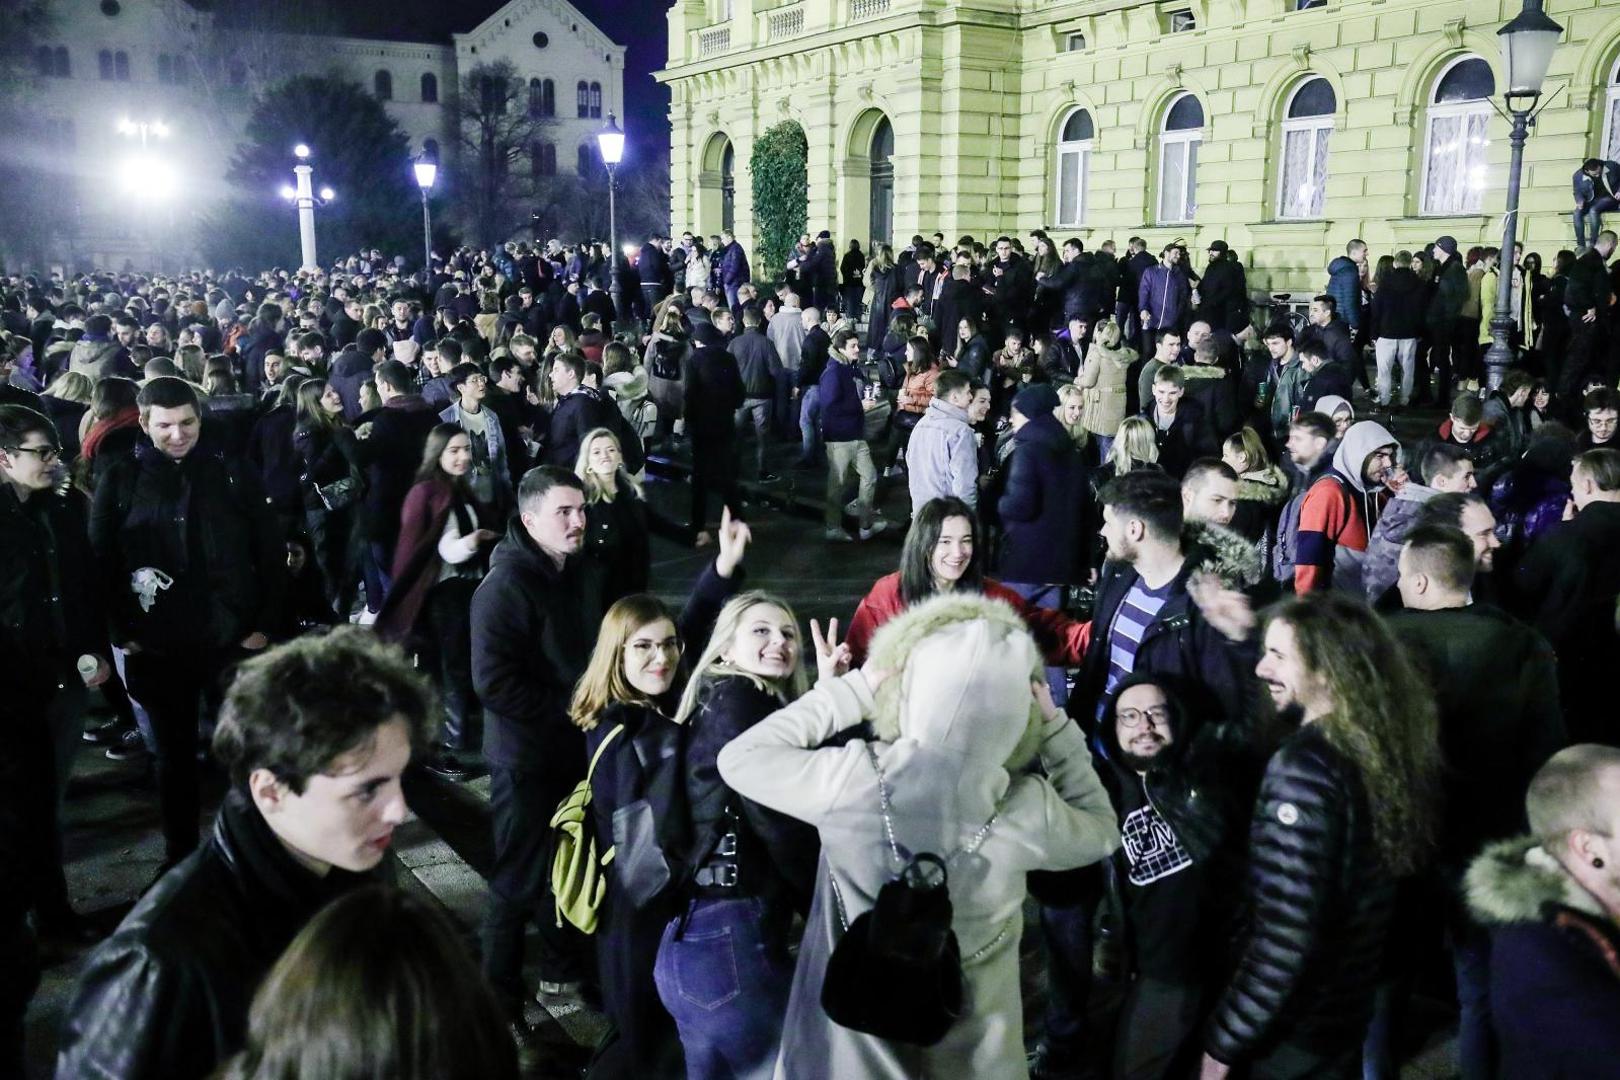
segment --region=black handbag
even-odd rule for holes
[[[363,482],[357,474],[351,472],[349,476],[327,484],[313,484],[317,495],[325,509],[329,511],[337,511],[345,509],[355,504],[364,492]]]
[[[885,831],[893,860],[904,869],[880,889],[872,909],[849,923],[835,879],[829,876],[843,933],[832,952],[825,973],[820,1001],[829,1018],[842,1026],[896,1042],[922,1046],[936,1045],[961,1016],[964,1002],[963,959],[952,925],[953,909],[948,890],[948,864],[959,855],[977,851],[995,821],[995,815],[961,848],[947,857],[925,852],[906,858],[895,840],[887,782],[870,744],[867,751],[878,774],[878,786]],[[1006,927],[1000,935],[970,959],[983,955],[1005,938]]]

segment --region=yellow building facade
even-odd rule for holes
[[[990,237],[1039,229],[1096,243],[1142,235],[1153,249],[1181,237],[1196,251],[1223,237],[1250,269],[1251,288],[1305,291],[1322,287],[1326,263],[1358,236],[1378,255],[1453,234],[1461,245],[1500,244],[1508,167],[1508,122],[1497,113],[1505,76],[1496,30],[1521,9],[1520,0],[1069,0],[677,0],[669,14],[669,64],[658,77],[672,88],[672,226],[712,234],[728,224],[755,250],[748,162],[755,138],[783,120],[799,124],[808,140],[808,229],[829,228],[841,250],[848,239],[907,242],[914,233]],[[1616,0],[1547,0],[1547,12],[1564,27],[1526,153],[1519,237],[1546,259],[1573,243],[1571,177],[1585,157],[1620,158],[1620,8]]]

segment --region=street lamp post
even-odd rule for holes
[[[315,207],[332,202],[336,193],[329,187],[322,187],[317,194],[313,186],[311,156],[311,150],[307,144],[300,143],[294,147],[293,152],[297,162],[294,166],[296,186],[284,185],[281,191],[282,196],[295,204],[299,215],[302,270],[318,270],[314,216]]]
[[[425,148],[412,165],[416,182],[421,192],[424,236],[424,282],[431,273],[431,256],[432,248],[430,211],[428,198],[429,192],[435,183],[438,166],[436,159],[429,149]]]
[[[1501,250],[1497,260],[1499,278],[1495,308],[1490,323],[1492,342],[1484,357],[1488,389],[1497,389],[1514,358],[1509,339],[1512,331],[1511,292],[1524,151],[1528,130],[1562,27],[1543,12],[1543,0],[1525,0],[1522,12],[1498,30],[1509,81],[1503,98],[1512,124],[1510,135],[1511,154]]]
[[[617,126],[614,115],[610,113],[607,125],[597,133],[598,146],[608,177],[610,243],[609,248],[609,292],[616,317],[622,313],[622,289],[618,267],[619,256],[616,233],[615,170],[622,160],[626,134]]]
[[[132,119],[124,116],[118,121],[117,130],[124,137],[139,140],[141,153],[122,164],[121,169],[124,188],[143,207],[147,225],[151,232],[152,262],[161,270],[163,259],[162,229],[159,222],[156,204],[171,197],[175,188],[175,174],[162,158],[151,153],[149,149],[152,140],[167,139],[171,133],[170,127],[161,119]]]

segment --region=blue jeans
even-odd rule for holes
[[[1582,247],[1595,242],[1598,235],[1602,230],[1602,214],[1620,208],[1620,204],[1614,197],[1604,196],[1596,199],[1585,208],[1574,210],[1573,215],[1576,245]]]
[[[799,423],[801,438],[801,460],[806,463],[813,463],[820,457],[822,441],[819,424],[820,415],[819,386],[805,388],[801,395],[799,418]]]
[[[1044,1018],[1044,1041],[1055,1058],[1064,1062],[1073,1062],[1096,1049],[1088,1043],[1087,1012],[1093,970],[1093,936],[1091,923],[1095,905],[1080,904],[1072,907],[1040,906],[1040,924],[1047,957],[1048,989]]]
[[[688,1080],[766,1080],[774,1069],[794,969],[783,942],[770,930],[766,905],[758,898],[700,899],[693,901],[685,918],[673,918],[665,929],[656,958],[654,977],[660,999],[675,1021],[686,1059]]]
[[[1057,585],[1003,582],[1005,586],[1018,594],[1034,606],[1049,610],[1062,610],[1063,586]],[[1067,683],[1065,669],[1061,667],[1046,666],[1046,677],[1055,704],[1061,708],[1067,703]]]
[[[362,548],[362,573],[365,589],[367,610],[373,614],[378,613],[391,586],[391,580],[389,575],[391,552],[386,545],[373,541],[367,541]]]

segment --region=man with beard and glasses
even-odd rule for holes
[[[1119,817],[1123,846],[1113,855],[1112,900],[1119,906],[1118,938],[1129,986],[1120,1014],[1110,1075],[1121,1080],[1146,1080],[1185,1075],[1197,1050],[1190,1037],[1204,1019],[1209,1000],[1224,969],[1224,950],[1234,891],[1220,885],[1231,881],[1240,861],[1245,791],[1234,780],[1221,748],[1229,744],[1220,724],[1201,724],[1183,708],[1168,679],[1135,674],[1124,680],[1107,706],[1095,740],[1096,766]]]
[[[1407,649],[1363,603],[1329,591],[1284,601],[1268,613],[1262,657],[1256,669],[1282,722],[1293,728],[1267,764],[1250,827],[1244,934],[1231,980],[1218,1000],[1205,1040],[1201,1080],[1223,1080],[1234,1071],[1256,1080],[1360,1077],[1361,1051],[1383,962],[1397,881],[1426,865],[1440,825],[1434,803],[1441,772],[1433,695],[1407,659]]]

